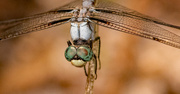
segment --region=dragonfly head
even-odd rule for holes
[[[75,46],[70,45],[72,46],[68,46],[65,52],[65,57],[69,62],[70,60],[71,64],[77,67],[83,67],[87,62],[91,60],[93,56],[93,52],[90,47],[89,47],[86,45],[81,45],[77,47]]]

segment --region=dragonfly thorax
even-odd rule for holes
[[[90,15],[94,10],[95,12],[94,8],[95,2],[97,0],[83,0],[82,7],[81,8],[77,8],[72,11],[73,14],[73,18],[71,20],[72,22],[76,21],[79,22],[88,21],[88,19]]]
[[[71,27],[70,31],[71,37],[73,41],[80,40],[89,40],[93,38],[93,30],[92,32],[93,29],[88,22],[83,22],[79,23],[77,22],[73,22],[71,23]]]
[[[73,17],[71,18],[71,22],[85,22],[89,21],[89,17],[91,14],[91,13],[95,11],[94,8],[94,7],[87,8],[83,7],[81,8],[75,9],[71,12],[73,12]]]

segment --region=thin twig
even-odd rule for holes
[[[96,66],[94,62],[95,59],[94,58],[89,62],[88,69],[88,74],[87,79],[86,86],[85,90],[86,88],[85,94],[93,94],[93,92],[94,80],[96,79],[95,68]]]

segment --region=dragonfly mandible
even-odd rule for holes
[[[96,29],[96,25],[104,26],[105,27],[119,31],[131,34],[142,37],[160,42],[173,47],[180,48],[180,36],[173,33],[158,26],[160,25],[178,29],[180,29],[180,26],[172,25],[164,22],[155,18],[144,15],[136,11],[127,8],[121,5],[108,1],[98,0],[100,1],[94,0],[77,0],[66,5],[56,9],[43,13],[31,16],[24,18],[5,21],[0,21],[0,40],[10,39],[11,38],[28,33],[45,29],[64,24],[69,22],[71,23],[71,27],[70,31],[72,40],[67,42],[68,46],[65,52],[65,58],[72,63],[75,67],[84,67],[86,75],[87,75],[85,67],[86,63],[93,60],[95,66],[95,74],[97,69],[97,65],[99,62],[99,69],[100,67],[100,38]]]

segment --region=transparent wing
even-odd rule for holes
[[[4,21],[0,22],[0,40],[6,39],[18,36],[24,34],[29,33],[35,31],[46,29],[55,26],[60,25],[67,22],[69,20],[70,20],[73,15],[71,12],[73,9],[81,5],[80,1],[76,1],[61,7],[54,10],[49,11],[44,13],[39,14],[24,18],[20,19],[15,19],[7,21]]]
[[[96,10],[99,11],[103,12],[117,15],[121,16],[125,16],[140,20],[149,21],[150,21],[157,24],[164,25],[166,26],[175,28],[180,29],[180,26],[173,25],[168,23],[166,23],[160,20],[153,17],[148,16],[140,13],[134,10],[127,8],[123,6],[109,1],[99,0],[99,1],[96,6]]]
[[[95,23],[108,28],[128,33],[142,37],[154,40],[177,48],[180,48],[180,36],[177,35],[158,26],[157,24],[163,25],[179,29],[180,27],[178,26],[171,25],[163,22],[151,17],[146,16],[137,12],[124,7],[119,5],[119,8],[118,6],[116,7],[117,4],[112,3],[104,4],[106,3],[100,2],[103,4],[99,5],[99,7],[97,4],[97,12],[92,13],[90,17],[90,21],[91,20]],[[126,15],[130,13],[134,15],[128,16],[130,15]],[[111,11],[114,10],[114,12],[108,12]],[[106,7],[103,7],[105,5],[107,5]],[[114,6],[109,6],[112,5]],[[109,5],[107,4],[111,4]],[[121,8],[123,9],[120,9]],[[113,10],[110,10],[111,9]],[[104,10],[106,11],[103,11]]]

